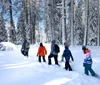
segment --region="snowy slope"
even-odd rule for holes
[[[28,59],[23,56],[20,52],[20,50],[21,46],[17,46],[17,49],[12,51],[0,51],[0,85],[100,85],[100,79],[91,76],[87,76],[84,74],[84,70],[83,65],[82,67],[84,57],[82,52],[81,50],[81,46],[70,47],[70,51],[71,50],[75,61],[73,63],[71,60],[71,65],[74,71],[66,71],[64,68],[64,63],[60,63],[61,59],[62,52],[64,48],[65,47],[61,46],[60,45],[61,51],[59,54],[59,62],[61,66],[59,67],[55,65],[54,66],[54,61],[52,58],[52,65],[48,65],[47,63],[39,63],[36,54],[37,54],[38,44],[34,45],[31,45],[31,48],[29,52],[29,57]],[[93,68],[96,73],[100,75],[100,47],[88,47],[92,50],[93,64]],[[50,50],[50,44],[43,44],[46,46],[48,53],[46,56],[46,61],[49,54]]]

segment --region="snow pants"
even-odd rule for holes
[[[56,55],[50,54],[48,57],[48,64],[51,65],[51,58],[54,57],[55,64],[58,65],[58,55]]]
[[[38,60],[40,63],[41,61],[41,57],[42,57],[44,63],[45,61],[46,63],[45,56],[40,56],[39,55]]]
[[[94,76],[97,74],[93,71],[92,66],[92,64],[85,64],[84,73],[87,75],[89,75],[89,71],[93,77]]]
[[[28,51],[23,51],[25,50],[22,51],[21,49],[21,52],[23,55],[28,57]]]
[[[69,69],[69,71],[72,71],[72,69],[69,63],[69,61],[66,61],[65,64],[65,68],[66,70]]]

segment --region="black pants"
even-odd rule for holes
[[[51,58],[54,57],[55,64],[58,65],[58,56],[56,55],[50,54],[48,57],[48,64],[51,65]]]
[[[65,68],[66,70],[69,69],[69,71],[72,71],[72,69],[69,63],[69,61],[66,61],[65,64]]]
[[[28,51],[23,51],[25,50],[21,51],[21,52],[23,55],[28,57]]]
[[[43,58],[43,62],[46,62],[45,57],[45,56],[39,56],[38,59],[39,62],[41,62],[41,57]]]

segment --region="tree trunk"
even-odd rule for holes
[[[87,45],[87,39],[88,35],[87,37],[88,29],[88,19],[89,9],[88,5],[89,7],[89,0],[86,0],[85,3],[85,12],[86,20],[85,18],[86,22],[85,20],[85,25],[84,38],[84,43],[82,44]]]
[[[73,24],[74,18],[74,2],[75,1],[71,0],[71,21],[70,26],[71,24],[70,28],[71,26],[71,45],[74,45],[73,38],[74,38],[73,34],[74,35],[73,31],[74,32],[73,28],[74,30],[74,22]]]
[[[10,23],[13,28],[15,28],[13,20],[12,9],[12,0],[10,0]]]
[[[12,0],[9,0],[10,5],[9,9],[10,17],[10,26],[11,24],[10,31],[10,41],[14,43],[16,42],[16,35],[15,37],[16,33],[15,35],[16,31],[15,33],[15,27],[13,19],[13,17],[12,12],[13,14],[12,7]]]
[[[99,16],[100,12],[100,1],[98,0],[98,39],[97,44],[99,47],[100,43],[100,14]]]

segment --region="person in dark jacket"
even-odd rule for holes
[[[38,61],[41,62],[41,56],[43,58],[43,62],[46,62],[45,56],[47,53],[47,49],[46,51],[45,45],[44,47],[42,43],[40,43],[40,48],[39,46],[37,54],[38,58]]]
[[[66,45],[69,49],[69,44],[66,42],[64,42],[64,49]],[[61,58],[61,62],[64,62],[65,61],[63,55]]]
[[[26,40],[25,39],[22,45],[21,52],[23,55],[28,57],[28,54],[30,46],[28,41]]]
[[[60,65],[58,63],[58,53],[60,52],[56,52],[55,49],[56,49],[55,46],[57,45],[58,46],[56,43],[55,45],[55,40],[52,40],[51,45],[51,51],[49,56],[48,57],[48,64],[51,65],[51,58],[54,57],[55,63],[56,65]]]
[[[90,72],[92,76],[97,76],[95,72],[93,71],[92,66],[92,62],[91,51],[87,48],[85,47],[87,46],[82,46],[82,48],[84,55],[85,59],[84,57],[83,67],[84,65],[84,73],[87,75],[89,75],[89,71]]]
[[[65,46],[65,50],[63,51],[63,55],[62,55],[65,59],[65,68],[66,70],[69,69],[69,71],[72,71],[72,69],[69,62],[71,57],[72,61],[74,61],[72,54],[68,47],[69,46]]]

